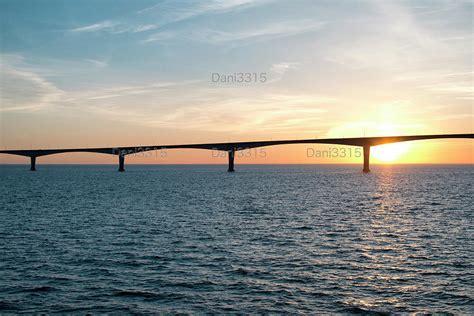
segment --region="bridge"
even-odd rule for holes
[[[370,147],[375,146],[393,143],[424,140],[439,139],[470,139],[474,138],[474,134],[449,134],[427,135],[395,136],[371,137],[314,139],[292,140],[278,140],[262,141],[240,142],[216,143],[191,144],[177,145],[162,145],[122,147],[82,148],[50,149],[8,150],[0,150],[0,154],[9,154],[30,157],[31,171],[36,171],[36,158],[43,156],[55,154],[75,152],[82,152],[110,154],[118,157],[119,167],[119,171],[124,172],[125,156],[127,155],[150,151],[166,149],[202,149],[223,151],[227,152],[228,160],[228,172],[234,172],[234,162],[235,152],[253,148],[279,145],[298,144],[326,144],[356,146],[363,148],[363,172],[370,172],[369,164],[370,160]]]

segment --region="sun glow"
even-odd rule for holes
[[[389,144],[385,145],[375,146],[371,148],[371,155],[378,160],[384,162],[393,162],[397,160],[408,151],[409,144],[405,143],[395,143],[393,144]]]
[[[384,121],[379,123],[372,121],[357,121],[347,123],[331,130],[330,137],[340,137],[346,135],[350,135],[350,137],[373,137],[406,135],[411,133],[405,128],[403,128],[403,124],[397,122],[402,120],[397,115],[397,113],[392,111],[390,107],[381,111],[384,117],[391,117],[393,121]],[[401,161],[406,162],[414,157],[409,157],[409,150],[412,144],[405,142],[400,143],[396,143],[376,146],[371,146],[371,158],[375,162],[388,163]],[[412,132],[412,134],[416,134],[418,132]]]

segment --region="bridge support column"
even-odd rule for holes
[[[370,157],[370,145],[367,145],[363,146],[363,154],[364,158],[363,165],[363,172],[365,173],[369,173],[370,171],[369,165]]]
[[[236,150],[232,149],[228,151],[228,172],[233,172],[235,171],[234,167],[234,163],[235,151]]]
[[[36,171],[36,158],[35,156],[31,156],[33,157],[29,157],[31,158],[30,171]]]
[[[124,172],[125,171],[124,166],[124,162],[125,156],[121,154],[119,154],[119,167],[118,171],[120,172]]]

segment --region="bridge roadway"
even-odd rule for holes
[[[165,149],[201,149],[225,151],[228,152],[228,172],[234,172],[234,159],[236,151],[254,148],[278,145],[299,144],[328,144],[354,146],[363,147],[363,172],[370,172],[369,164],[370,158],[370,148],[374,146],[393,143],[412,141],[438,139],[470,139],[474,138],[474,134],[449,134],[427,135],[395,136],[371,137],[314,139],[292,140],[278,140],[262,141],[240,142],[216,143],[191,144],[175,145],[162,145],[123,147],[82,148],[46,149],[12,150],[0,150],[0,154],[9,154],[30,157],[31,165],[30,170],[36,171],[36,158],[43,156],[55,154],[75,152],[84,152],[110,154],[119,157],[119,171],[124,171],[125,156],[130,154]]]

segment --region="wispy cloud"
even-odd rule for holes
[[[163,41],[168,40],[175,38],[179,35],[179,33],[174,31],[163,31],[151,35],[146,38],[146,39],[141,42],[143,43],[147,43]]]
[[[158,92],[162,92],[169,89],[194,84],[200,82],[199,80],[184,80],[177,82],[156,82],[139,85],[115,86],[107,88],[93,89],[72,93],[70,93],[68,97],[63,98],[63,102],[79,103],[83,103],[88,100],[101,100],[117,98],[123,98],[129,96],[133,96],[149,94],[155,94]]]
[[[318,123],[326,113],[328,104],[334,104],[337,100],[328,96],[307,94],[273,93],[271,84],[262,90],[249,87],[248,93],[243,93],[239,87],[220,87],[198,80],[190,80],[154,82],[96,88],[92,87],[84,90],[74,91],[62,91],[52,83],[32,72],[20,69],[19,65],[24,62],[20,55],[10,59],[17,67],[8,67],[9,71],[5,72],[6,67],[1,66],[5,74],[1,77],[9,82],[2,84],[2,110],[16,110],[29,111],[56,105],[85,113],[91,113],[104,119],[162,128],[224,132],[238,132],[255,131],[261,133],[297,133],[304,132],[313,133]],[[288,71],[299,66],[297,62],[281,62],[272,65],[271,70],[278,75],[283,75]],[[102,66],[102,61],[93,59],[84,61]],[[228,108],[238,108],[239,111],[228,112]],[[23,90],[19,94],[18,86]]]
[[[297,62],[280,62],[282,63],[277,63],[272,65],[270,69],[272,76],[270,80],[270,82],[274,82],[279,81],[283,78],[286,73],[291,70],[298,70],[301,64]]]
[[[238,89],[232,89],[225,91],[214,91],[217,89],[207,89],[195,85],[187,88],[187,94],[180,99],[168,98],[164,92],[154,95],[155,107],[146,106],[147,110],[142,107],[140,111],[133,111],[128,107],[115,106],[111,107],[102,105],[90,106],[88,110],[100,115],[104,115],[115,120],[136,123],[149,126],[174,129],[219,132],[246,132],[250,131],[261,132],[268,131],[277,132],[299,132],[303,131],[314,132],[315,128],[326,113],[328,104],[333,104],[337,100],[325,96],[313,95],[291,95],[266,93],[250,96],[238,96]],[[238,108],[238,111],[229,111],[230,108]],[[153,115],[154,111],[159,111],[159,115]]]
[[[279,23],[274,23],[242,31],[240,30],[233,32],[212,31],[205,35],[205,38],[210,42],[216,43],[232,41],[242,41],[274,38],[288,36],[321,29],[320,28],[327,23],[311,20],[296,20],[292,21],[287,21]]]
[[[69,31],[78,33],[85,32],[95,32],[100,31],[113,30],[119,23],[115,21],[108,20],[104,21],[88,25],[72,29]]]
[[[272,65],[270,70],[275,73],[278,74],[283,74],[292,69],[298,69],[300,65],[300,63],[294,62],[281,62],[283,63],[274,64]]]
[[[237,29],[230,31],[224,31],[206,28],[185,30],[178,32],[160,32],[150,35],[144,42],[162,41],[176,38],[178,37],[182,39],[198,41],[213,44],[226,44],[230,43],[235,44],[257,41],[261,41],[290,36],[318,30],[320,30],[327,22],[323,21],[305,20],[295,20],[293,21],[275,22],[258,26],[254,26],[250,29]]]
[[[111,34],[120,34],[127,33],[134,34],[147,33],[146,37],[138,40],[143,43],[179,40],[194,41],[217,45],[239,45],[251,42],[262,41],[304,33],[321,29],[327,22],[313,19],[275,20],[262,23],[250,23],[244,27],[240,25],[231,29],[218,29],[204,25],[196,26],[177,24],[170,28],[163,29],[163,27],[207,14],[222,14],[228,12],[236,13],[241,10],[252,8],[273,2],[273,0],[215,0],[210,2],[166,1],[144,9],[125,17],[118,19],[110,19],[91,24],[70,29],[70,33],[85,34],[95,32],[103,32]]]
[[[206,14],[219,14],[227,12],[251,8],[272,2],[273,0],[214,0],[209,2],[183,1],[166,1],[143,9],[123,18],[111,20],[106,20],[72,29],[68,30],[75,33],[106,32],[113,34],[130,33],[138,33],[145,32],[157,29],[172,23],[180,22]],[[144,19],[151,23],[143,23]]]
[[[6,56],[1,56],[0,71],[0,111],[35,111],[52,105],[60,99],[64,92],[58,88],[53,84],[38,74],[22,68],[23,56],[8,55]]]
[[[157,24],[147,24],[143,25],[139,25],[132,28],[131,31],[133,33],[138,33],[147,31],[152,30],[153,30],[159,27],[159,25]]]
[[[99,68],[103,68],[108,66],[108,61],[106,60],[102,60],[88,59],[84,59],[85,61],[90,63]]]
[[[458,34],[448,27],[437,18],[429,17],[420,18],[415,10],[409,6],[399,2],[387,1],[371,1],[372,10],[378,13],[376,18],[350,23],[352,30],[349,37],[340,37],[340,44],[329,50],[326,60],[353,70],[366,69],[381,69],[388,72],[402,72],[406,74],[415,71],[428,64],[432,67],[436,63],[440,60],[433,60],[437,56],[445,56],[457,61],[455,54],[459,54],[462,48],[462,44],[466,43],[464,49],[471,50],[472,34]],[[449,2],[440,2],[436,5],[441,8],[445,5],[450,8]],[[454,44],[449,41],[460,41]],[[423,69],[424,72],[432,69]],[[458,45],[455,50],[453,45]]]
[[[214,13],[220,13],[238,9],[246,9],[275,1],[273,0],[213,0],[205,2],[194,2],[179,0],[175,0],[173,1],[167,1],[136,11],[140,14],[147,13],[165,12],[169,16],[171,21],[175,22],[180,21],[211,12]]]
[[[458,99],[463,99],[472,100],[474,97],[474,87],[473,85],[474,81],[471,79],[470,81],[450,82],[446,82],[426,85],[422,85],[421,88],[427,90],[431,92],[447,94],[451,94]]]

